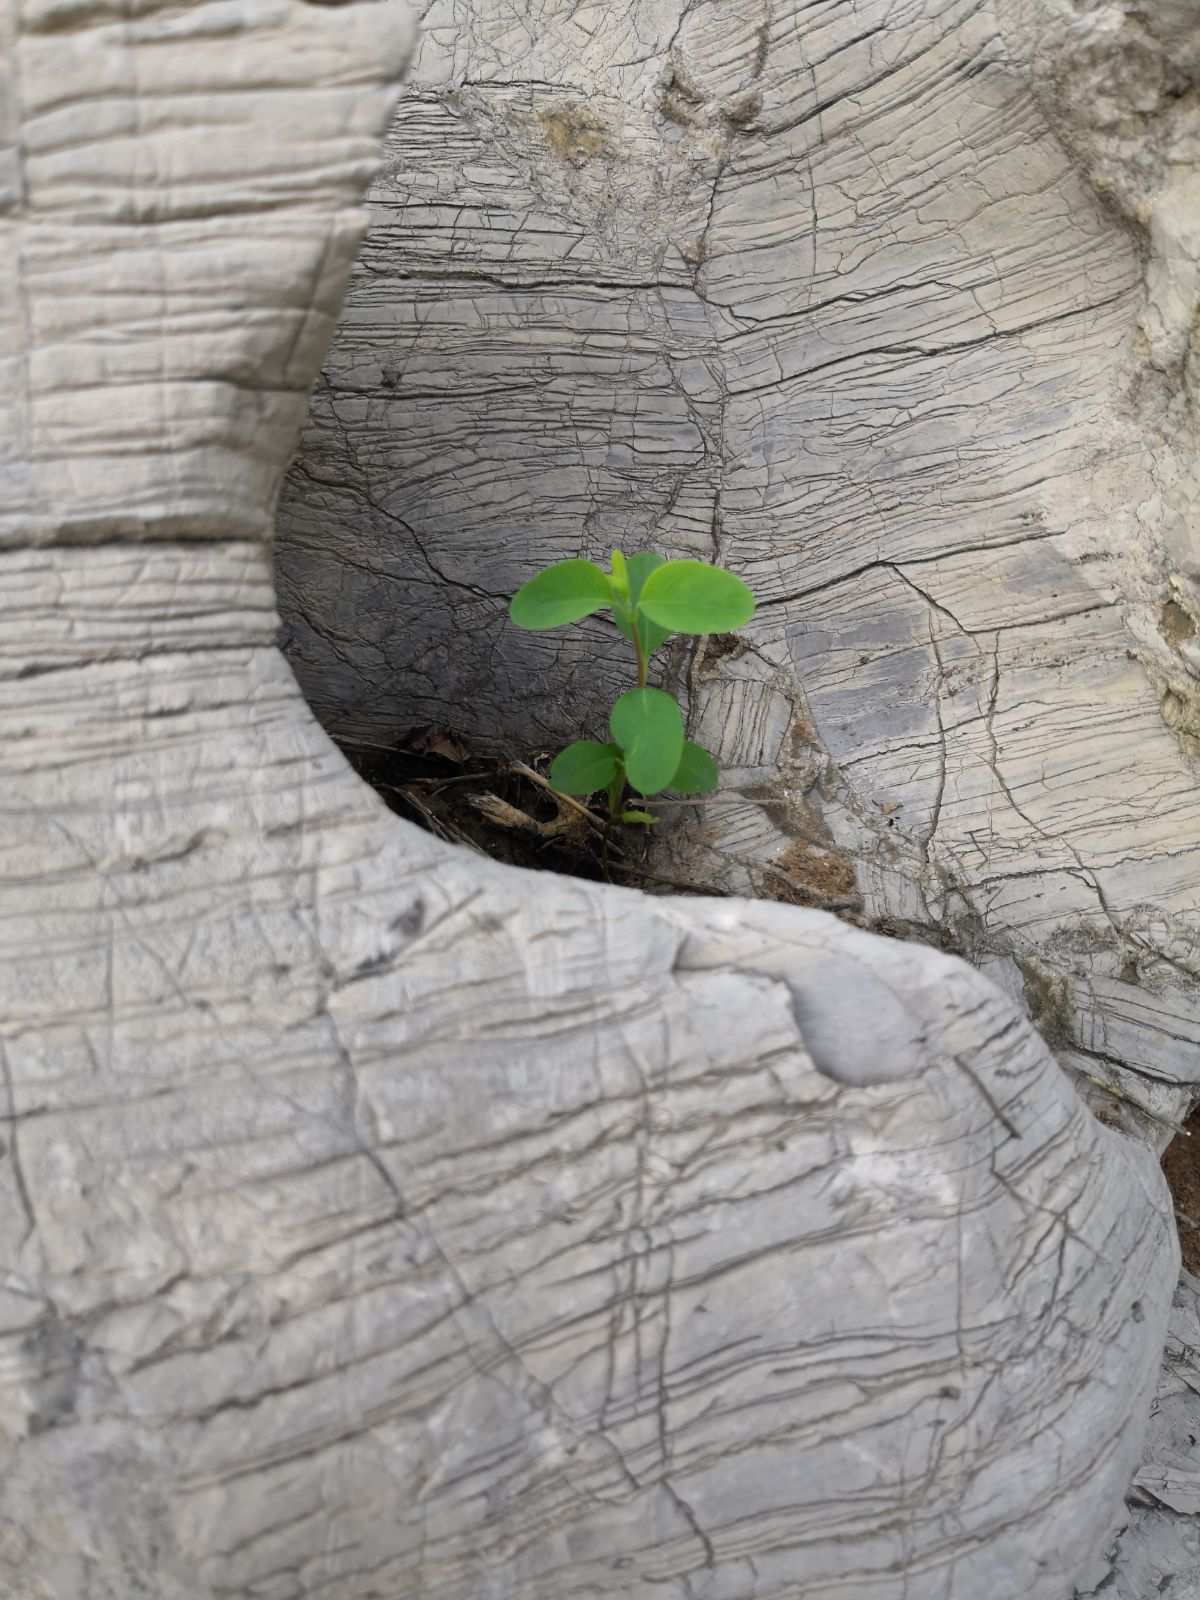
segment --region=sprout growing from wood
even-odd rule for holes
[[[685,737],[682,715],[674,696],[646,684],[650,656],[674,634],[702,635],[727,632],[747,622],[756,606],[751,591],[739,578],[710,564],[688,559],[667,561],[650,551],[627,558],[614,550],[610,572],[583,558],[554,563],[522,586],[510,602],[511,621],[524,629],[543,630],[571,623],[608,608],[619,630],[632,644],[636,662],[636,686],[616,699],[609,716],[609,742],[579,739],[558,753],[549,770],[550,783],[564,794],[584,797],[605,789],[612,819],[647,826],[657,820],[645,811],[623,805],[627,785],[646,798],[665,791],[688,795],[710,793],[718,783],[717,765],[706,751]]]

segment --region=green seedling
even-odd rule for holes
[[[673,696],[647,685],[649,657],[674,634],[702,635],[727,632],[746,623],[756,606],[748,585],[724,570],[696,560],[665,560],[651,551],[627,558],[613,551],[610,573],[586,559],[567,560],[550,566],[523,585],[510,602],[511,621],[523,629],[542,630],[569,624],[607,608],[619,630],[632,643],[636,664],[636,687],[619,696],[609,713],[609,742],[582,740],[571,743],[553,759],[548,780],[559,792],[578,797],[606,791],[611,819],[649,826],[657,819],[645,810],[624,806],[626,786],[647,798],[666,791],[687,795],[710,793],[718,784],[717,766],[709,754],[684,736],[683,718]]]

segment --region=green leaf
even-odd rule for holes
[[[662,558],[653,552],[642,552],[622,562],[628,587],[629,604],[618,602],[613,605],[614,621],[624,637],[632,642],[635,615],[644,655],[648,658],[670,635],[671,630],[659,627],[646,616],[636,612],[637,598],[646,579],[652,571],[663,564]]]
[[[628,560],[626,566],[631,604],[636,606],[640,593],[645,581],[652,572],[664,564],[662,557],[651,551],[639,553]]]
[[[638,611],[637,616],[637,624],[644,654],[647,658],[670,636],[670,631],[659,627]],[[614,620],[618,629],[627,640],[633,641],[633,625],[629,608],[621,601],[614,601],[612,609]]]
[[[671,782],[666,786],[672,791],[683,794],[700,794],[712,792],[718,786],[719,776],[717,766],[710,755],[698,745],[691,741],[685,741],[679,763]]]
[[[653,622],[639,609],[636,615],[636,624],[638,628],[644,654],[648,657],[667,639],[671,636],[671,630],[664,628]]]
[[[598,566],[584,559],[573,559],[551,565],[522,586],[512,598],[509,609],[511,620],[519,627],[531,630],[548,629],[578,620],[612,603],[613,596],[609,578]]]
[[[698,560],[669,561],[655,569],[644,581],[639,598],[639,609],[654,622],[672,632],[703,634],[727,632],[744,624],[753,613],[755,606],[753,595],[745,583],[731,573]]]
[[[659,818],[645,811],[637,809],[626,809],[621,814],[621,821],[625,823],[652,826],[658,822]]]
[[[612,604],[612,613],[615,624],[624,637],[632,642],[633,637],[632,626],[632,616],[629,606],[622,600],[614,596]]]
[[[660,690],[646,688],[627,691],[614,703],[610,716],[610,733],[623,752],[627,779],[643,795],[655,794],[668,786],[679,764],[684,744],[683,725],[678,706],[671,696]]]
[[[630,603],[634,609],[638,631],[644,653],[648,658],[670,635],[670,629],[660,627],[637,609],[640,592],[646,580],[652,572],[663,565],[663,558],[654,552],[646,551],[629,558],[627,563]],[[626,631],[626,638],[632,638],[632,631]]]
[[[617,771],[620,757],[614,746],[593,741],[576,741],[562,750],[555,758],[549,769],[549,783],[563,794],[585,796],[607,787]]]
[[[611,581],[614,591],[624,597],[629,596],[630,588],[625,559],[620,551],[614,550],[611,555]]]

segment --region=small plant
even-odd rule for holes
[[[646,811],[624,807],[626,784],[646,798],[667,790],[688,795],[712,792],[719,778],[714,760],[700,746],[685,738],[680,710],[672,695],[646,685],[649,657],[673,634],[701,635],[727,632],[747,622],[756,606],[750,589],[736,576],[700,560],[665,560],[651,551],[627,558],[613,551],[610,573],[586,559],[573,559],[551,565],[522,586],[510,602],[511,621],[527,630],[547,630],[609,608],[618,629],[632,644],[636,661],[636,687],[617,697],[609,716],[609,743],[581,739],[557,754],[549,770],[549,782],[562,793],[579,797],[606,790],[611,819],[650,826],[657,819]]]

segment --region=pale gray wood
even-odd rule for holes
[[[0,1520],[0,1592],[17,1600],[600,1600],[1060,1600],[1104,1545],[1138,1459],[1178,1264],[1168,1198],[1152,1153],[1093,1120],[1011,999],[956,958],[859,931],[818,911],[732,900],[675,901],[505,869],[400,824],[357,779],[311,715],[275,640],[264,526],[361,220],[356,201],[411,39],[390,6],[235,0],[188,8],[0,0],[5,69],[20,69],[0,238],[15,267],[0,342],[9,357],[4,467],[17,485],[0,560]]]
[[[283,498],[277,563],[290,659],[318,715],[341,738],[387,744],[427,721],[526,757],[602,728],[609,697],[628,682],[625,643],[603,621],[532,638],[505,625],[505,598],[546,560],[647,544],[732,565],[762,599],[740,654],[676,650],[663,670],[727,774],[720,799],[660,841],[661,868],[675,877],[856,912],[870,925],[948,943],[981,966],[1005,963],[1062,1059],[1126,1126],[1161,1145],[1194,1097],[1199,1076],[1200,605],[1193,328],[1200,222],[1194,91],[1200,8],[1035,0],[646,0],[622,7],[435,0],[371,201],[373,223]]]
[[[1136,1477],[1129,1508],[1129,1521],[1114,1549],[1098,1562],[1095,1574],[1080,1585],[1078,1600],[1104,1595],[1106,1600],[1199,1600],[1200,1585],[1200,1280],[1185,1272],[1177,1290],[1170,1318],[1166,1350],[1141,1466]]]

